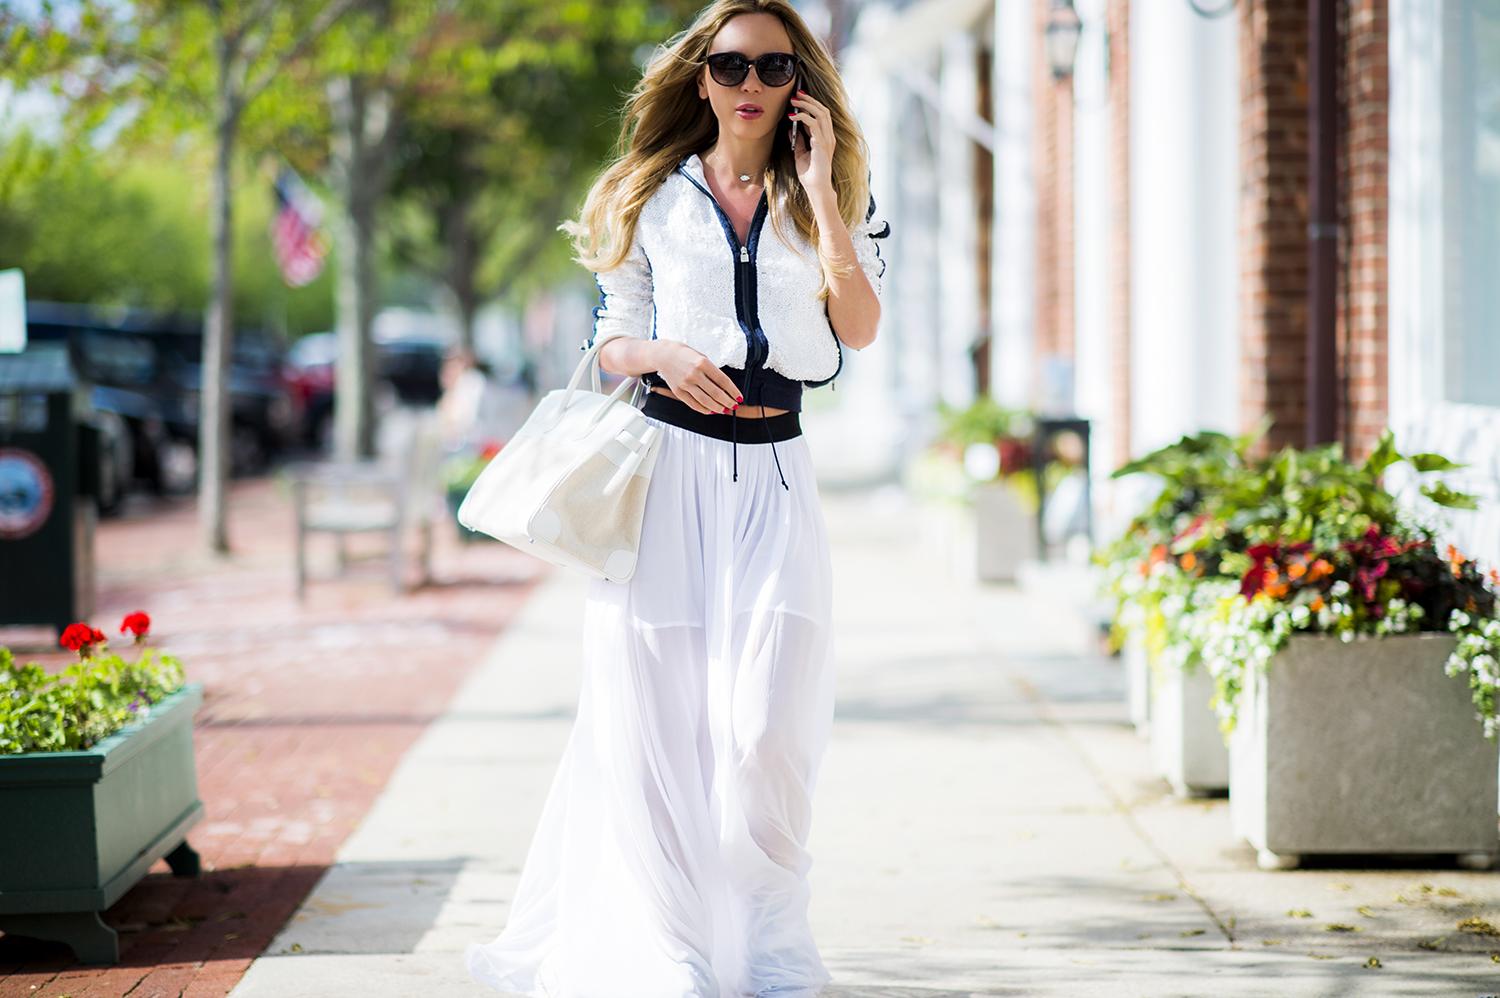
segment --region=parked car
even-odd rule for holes
[[[101,448],[101,512],[112,510],[132,483],[139,481],[155,492],[176,493],[192,490],[195,482],[202,339],[201,320],[146,311],[44,302],[27,303],[28,339],[66,343],[78,375],[91,385],[91,399],[104,435]],[[258,471],[284,446],[299,421],[292,396],[282,378],[281,348],[275,338],[258,329],[237,329],[228,374],[231,409],[232,471]]]
[[[433,405],[441,395],[440,371],[449,344],[444,340],[430,336],[405,335],[379,338],[375,341],[377,409],[395,405]],[[329,438],[332,425],[338,345],[336,333],[326,331],[304,335],[291,344],[286,355],[286,380],[298,407],[301,421],[299,436],[306,445],[322,447]]]
[[[378,377],[395,392],[395,401],[404,405],[434,405],[442,395],[440,373],[449,345],[445,340],[430,336],[412,334],[386,338],[377,338],[376,343]]]
[[[263,470],[276,454],[297,443],[297,431],[301,421],[296,397],[285,377],[285,352],[276,338],[254,327],[236,330],[227,379],[232,411],[231,436],[232,467],[248,471]],[[203,338],[198,332],[174,330],[160,333],[164,349],[171,357],[171,367],[183,425],[192,427],[196,434],[202,367]]]

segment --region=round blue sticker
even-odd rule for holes
[[[54,489],[52,477],[44,463],[32,452],[15,448],[0,448],[0,539],[20,539],[36,531],[46,521],[52,510],[54,499]]]

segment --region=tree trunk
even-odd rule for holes
[[[227,370],[233,342],[233,319],[232,164],[238,120],[227,53],[221,53],[219,70],[220,110],[216,127],[216,159],[212,187],[212,224],[214,251],[214,274],[202,345],[199,402],[198,483],[200,535],[209,552],[226,555],[230,550],[227,532],[226,492],[228,473],[231,409],[227,383]]]
[[[474,186],[465,182],[444,208],[444,219],[439,231],[448,249],[447,286],[452,296],[459,324],[461,344],[472,351],[475,343],[475,318],[479,305],[477,274],[482,249],[481,240],[472,216],[475,209],[476,191]]]
[[[374,392],[376,370],[372,331],[378,294],[374,255],[379,203],[390,176],[389,151],[394,130],[389,94],[356,77],[340,77],[329,83],[329,98],[333,116],[332,173],[340,204],[337,217],[338,267],[336,277],[336,325],[339,348],[335,392],[335,454],[342,461],[375,457]]]

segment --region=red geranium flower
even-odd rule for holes
[[[60,645],[71,650],[78,652],[81,658],[86,658],[93,653],[95,645],[104,643],[107,639],[102,632],[83,622],[76,622],[67,626],[59,640]]]
[[[144,611],[136,611],[124,616],[120,628],[121,633],[131,632],[134,636],[136,643],[140,643],[146,639],[150,626],[150,618]]]

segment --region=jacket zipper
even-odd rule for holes
[[[749,229],[746,244],[741,244],[728,217],[714,196],[684,170],[679,167],[679,172],[707,197],[717,214],[730,246],[737,256],[735,299],[737,317],[746,338],[747,349],[745,366],[747,379],[751,377],[754,369],[760,367],[768,354],[768,342],[758,323],[755,259],[750,247],[758,242],[759,233],[767,212],[767,195],[763,192]]]

